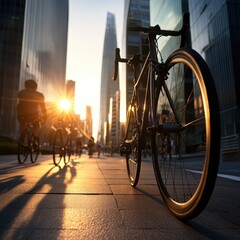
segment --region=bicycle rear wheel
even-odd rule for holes
[[[141,164],[141,155],[140,134],[140,127],[138,121],[137,110],[135,106],[130,105],[129,107],[128,114],[128,124],[125,143],[124,143],[126,148],[128,149],[128,153],[126,155],[126,162],[128,175],[131,185],[135,187],[137,184],[139,179]]]
[[[53,161],[56,166],[61,162],[61,160],[65,158],[65,152],[63,136],[62,131],[61,129],[57,129],[55,133],[53,144]]]
[[[156,110],[156,118],[158,126],[157,131],[152,131],[152,146],[153,162],[156,179],[163,198],[171,212],[177,217],[184,220],[190,219],[196,216],[205,208],[214,188],[218,168],[220,149],[220,123],[219,110],[217,96],[213,80],[207,65],[200,55],[192,49],[181,49],[170,55],[166,62],[166,73],[167,78],[165,87],[163,86],[158,92],[156,98],[157,105]],[[171,96],[172,102],[167,98]]]
[[[35,163],[37,161],[39,153],[40,153],[40,144],[39,137],[36,137],[32,136],[31,139],[30,145],[31,151],[30,158],[32,163]]]
[[[67,138],[66,147],[66,152],[64,160],[65,164],[68,164],[66,163],[70,162],[72,151],[72,138],[70,134],[69,134]]]
[[[18,162],[21,164],[23,164],[27,159],[30,153],[29,142],[29,134],[27,130],[24,130],[21,134],[19,138],[18,145]]]

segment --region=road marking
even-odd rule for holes
[[[232,180],[236,181],[240,181],[240,177],[239,176],[235,176],[222,174],[217,174],[218,177],[220,177]]]
[[[238,176],[229,175],[223,174],[217,174],[218,177],[220,177],[232,180],[236,181],[240,181],[240,177]],[[188,170],[188,171],[201,174],[203,173],[200,171]]]

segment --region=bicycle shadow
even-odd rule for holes
[[[8,174],[6,173],[11,173],[11,172],[16,170],[25,169],[31,167],[39,166],[41,164],[37,162],[38,163],[26,163],[22,164],[16,163],[10,163],[8,166],[2,167],[1,166],[0,173]]]
[[[4,209],[0,211],[0,239],[30,239],[32,234],[35,231],[40,231],[47,228],[61,229],[63,222],[64,198],[64,194],[69,183],[71,183],[76,175],[76,163],[72,162],[71,164],[65,165],[62,167],[57,167],[55,166],[48,170],[29,191],[20,195],[10,202]],[[51,236],[51,238],[57,239],[58,231],[54,231],[56,236]],[[70,178],[66,181],[66,173],[70,173]],[[50,236],[46,236],[47,239]]]
[[[4,178],[0,180],[0,192],[1,194],[5,193],[10,190],[23,183],[27,180],[24,179],[24,175],[18,175],[16,176]]]

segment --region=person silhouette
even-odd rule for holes
[[[47,118],[47,114],[45,104],[44,95],[41,93],[37,91],[37,83],[33,79],[29,79],[25,81],[25,89],[22,90],[18,92],[17,116],[20,126],[20,132],[22,132],[26,127],[29,122],[33,125],[33,132],[35,136],[39,136],[40,122],[41,119],[43,123],[45,122]]]

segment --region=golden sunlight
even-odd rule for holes
[[[65,111],[69,111],[71,107],[71,102],[67,99],[62,99],[61,101],[60,99],[59,105],[59,109]]]

